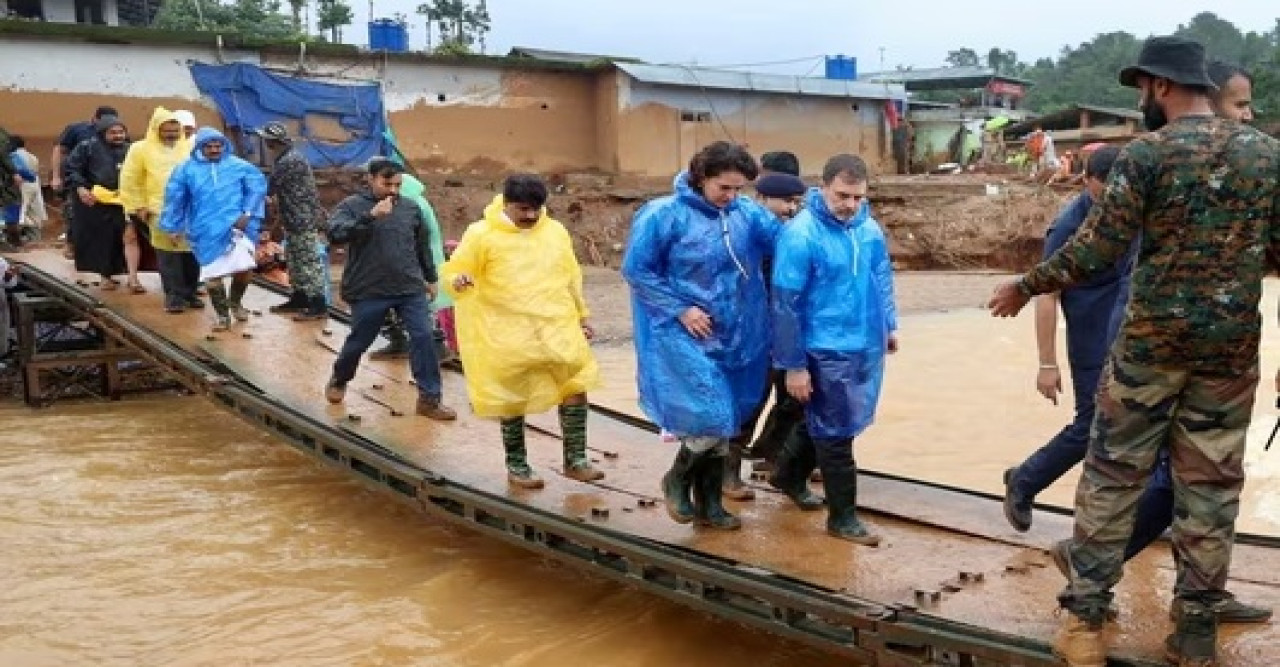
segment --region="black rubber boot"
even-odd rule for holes
[[[406,332],[402,324],[398,323],[387,327],[386,333],[389,343],[385,346],[373,352],[369,355],[371,359],[394,359],[407,358],[411,355]]]
[[[741,477],[741,467],[743,456],[743,450],[747,442],[747,437],[738,437],[729,442],[727,455],[722,458],[725,466],[723,492],[724,496],[732,500],[744,501],[755,499],[755,493],[744,481]]]
[[[219,282],[208,286],[209,297],[215,312],[215,320],[213,328],[214,331],[225,331],[229,329],[231,325],[231,317],[226,290],[224,285]]]
[[[663,477],[661,483],[666,509],[672,520],[678,523],[687,524],[694,520],[695,514],[690,497],[692,486],[692,469],[700,458],[682,443],[672,466]]]
[[[294,321],[315,321],[326,320],[328,316],[326,300],[322,294],[316,296],[306,297],[306,306],[293,317]]]
[[[780,394],[775,392],[776,403],[768,412],[762,430],[746,454],[750,458],[773,462],[777,454],[796,430],[804,423],[804,406],[788,395],[783,387]]]
[[[824,499],[809,490],[809,478],[816,465],[816,454],[813,443],[802,429],[796,429],[776,453],[774,471],[768,480],[770,485],[786,494],[802,511],[816,511],[824,506]]]
[[[1217,619],[1212,609],[1207,605],[1182,600],[1174,633],[1167,638],[1165,645],[1166,659],[1174,665],[1190,667],[1212,666],[1216,664]]]
[[[830,535],[862,545],[877,546],[880,542],[880,537],[870,532],[857,517],[856,501],[857,493],[857,473],[856,464],[851,460],[847,462],[829,463],[822,467],[823,479],[829,511],[827,530]]]
[[[433,340],[437,354],[437,359],[443,364],[453,360],[455,356],[448,346],[445,333],[438,325],[433,328],[432,334]]]
[[[725,510],[722,501],[722,489],[725,471],[725,457],[713,449],[700,457],[693,467],[693,501],[696,525],[722,530],[736,530],[741,528],[741,521],[735,516]]]
[[[233,278],[229,290],[228,304],[232,315],[236,321],[245,322],[249,320],[251,314],[249,310],[242,305],[242,299],[247,290],[249,283],[248,279],[243,279]]]
[[[296,313],[304,311],[308,305],[307,295],[295,289],[284,303],[275,305],[268,308],[269,312],[279,314]]]

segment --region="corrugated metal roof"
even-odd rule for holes
[[[546,61],[579,64],[586,64],[604,61],[634,61],[634,59],[614,56],[543,49],[527,47],[513,47],[508,54],[509,57],[528,58]]]
[[[980,86],[991,79],[995,79],[1027,85],[1034,85],[1031,80],[999,74],[992,68],[976,66],[966,66],[964,67],[949,67],[865,73],[859,76],[859,81],[872,82],[897,82],[904,83],[908,89],[922,89],[926,87],[937,88],[939,84],[969,85],[975,82]],[[931,87],[926,84],[936,84]]]
[[[1095,113],[1099,113],[1106,114],[1128,119],[1140,120],[1144,117],[1140,111],[1132,109],[1108,107],[1085,104],[1077,104],[1073,106],[1077,109],[1086,110]]]
[[[1093,114],[1099,114],[1127,120],[1139,121],[1143,118],[1141,112],[1131,109],[1116,108],[1084,104],[1076,104],[1059,111],[1039,116],[1004,127],[1004,133],[1015,135],[1024,134],[1034,129],[1038,125],[1047,130],[1062,130],[1078,128],[1080,124],[1082,111],[1087,111]]]
[[[739,90],[785,94],[864,99],[903,99],[907,96],[904,87],[897,84],[873,83],[845,80],[770,74],[753,73],[674,65],[651,65],[618,62],[615,66],[638,81],[649,84],[727,90]]]

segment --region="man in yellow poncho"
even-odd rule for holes
[[[544,412],[557,405],[563,437],[564,475],[578,481],[594,481],[605,476],[592,466],[586,452],[587,390],[599,385],[599,369],[589,346],[588,310],[582,293],[582,276],[568,232],[559,222],[549,217],[544,207],[549,195],[544,181],[532,174],[514,174],[506,179],[502,192],[485,210],[483,219],[470,225],[442,273],[442,282],[454,297],[458,340],[470,400],[477,416],[500,418],[509,484],[524,488],[541,488],[544,484],[528,464],[524,434],[524,415]]]
[[[156,254],[167,313],[181,313],[187,308],[204,308],[204,303],[196,295],[199,272],[199,266],[185,240],[163,232],[157,227],[164,205],[164,194],[171,172],[189,157],[191,150],[190,142],[184,135],[180,115],[158,106],[153,113],[144,139],[132,144],[122,167],[120,178],[120,196],[126,215],[147,225]]]

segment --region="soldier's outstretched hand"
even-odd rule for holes
[[[1010,280],[998,286],[988,304],[988,308],[994,317],[1012,317],[1017,315],[1030,300],[1030,296],[1021,288],[1019,280]]]

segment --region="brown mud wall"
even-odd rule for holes
[[[411,109],[390,113],[391,125],[402,150],[418,170],[425,172],[453,172],[472,177],[495,176],[514,170],[556,171],[598,168],[603,166],[597,150],[596,106],[597,102],[596,82],[592,78],[579,75],[548,73],[507,72],[502,75],[501,102],[491,106],[450,106],[419,104]]]
[[[23,136],[29,149],[40,159],[43,179],[48,180],[49,160],[53,147],[65,125],[91,119],[97,107],[107,105],[117,109],[134,139],[142,139],[155,107],[163,106],[169,109],[185,109],[194,113],[201,124],[222,128],[222,119],[218,112],[190,99],[151,97],[125,97],[106,95],[21,91],[0,88],[0,109],[4,110],[0,123],[9,133]]]

